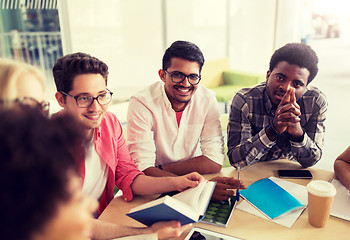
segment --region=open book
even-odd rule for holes
[[[198,186],[194,188],[188,189],[173,196],[166,196],[141,205],[131,209],[127,215],[132,218],[146,225],[147,226],[151,226],[154,222],[177,220],[183,225],[199,221],[204,215],[207,207],[212,195],[216,182],[208,181],[202,181]]]
[[[282,216],[305,207],[306,205],[302,203],[292,195],[269,178],[265,178],[251,184],[246,190],[240,190],[241,196],[267,217],[270,219],[274,219]]]
[[[350,221],[350,196],[349,191],[339,180],[333,179],[330,182],[333,184],[337,191],[335,196],[330,214],[331,216]]]

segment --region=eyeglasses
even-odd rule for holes
[[[191,85],[196,85],[200,82],[201,78],[201,76],[196,74],[192,74],[186,75],[184,73],[180,72],[176,72],[170,73],[165,70],[164,70],[166,73],[170,75],[173,82],[176,83],[180,83],[185,80],[186,77]]]
[[[34,98],[30,97],[23,97],[15,99],[12,101],[0,100],[0,103],[10,102],[17,103],[22,105],[26,105],[31,107],[38,108],[45,114],[48,115],[49,111],[50,103],[47,101],[42,101],[40,102]]]
[[[69,94],[62,91],[60,91],[60,93],[75,99],[77,106],[81,108],[86,108],[91,106],[95,100],[101,105],[106,105],[111,102],[113,92],[107,89],[107,91],[103,93],[98,95],[97,97],[93,97],[87,94],[80,94],[76,96],[73,96]]]

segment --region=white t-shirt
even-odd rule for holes
[[[101,159],[98,155],[95,148],[94,142],[92,139],[85,147],[85,154],[86,152],[85,161],[85,176],[83,184],[83,190],[82,188],[83,193],[96,199],[99,200],[105,188],[107,182],[108,174],[108,169],[107,164],[103,161]]]

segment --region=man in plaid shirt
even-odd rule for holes
[[[325,95],[315,87],[308,85],[314,79],[318,71],[318,58],[316,54],[309,46],[302,43],[290,43],[273,52],[270,62],[270,66],[266,76],[266,81],[251,88],[244,88],[237,92],[232,101],[228,127],[228,156],[233,167],[239,162],[244,165],[250,165],[262,161],[275,160],[281,158],[287,158],[294,161],[298,161],[303,167],[308,167],[313,165],[321,159],[325,128],[324,123],[326,118],[327,102]]]

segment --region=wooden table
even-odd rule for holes
[[[307,208],[291,228],[288,228],[237,209],[236,208],[227,227],[225,228],[202,223],[197,223],[193,225],[207,229],[245,239],[289,239],[293,240],[298,239],[350,239],[350,223],[346,221],[331,217],[330,218],[325,228],[314,228],[308,223]],[[110,222],[137,227],[143,226],[143,225],[125,215],[132,208],[139,205],[154,199],[157,196],[150,196],[146,197],[136,197],[130,202],[124,201],[122,197],[116,197],[107,207],[98,219]],[[279,160],[270,162],[258,163],[241,170],[240,176],[246,186],[262,178],[276,176],[276,169],[301,169],[300,164],[285,160]],[[313,175],[313,179],[328,180],[334,177],[334,173],[314,167],[309,168]],[[219,174],[213,174],[204,176],[209,179],[215,176],[230,176],[237,177],[237,172],[233,167],[223,168]],[[288,179],[289,181],[303,185],[307,185],[310,180],[300,179]],[[184,233],[179,239],[184,239],[187,233]]]

